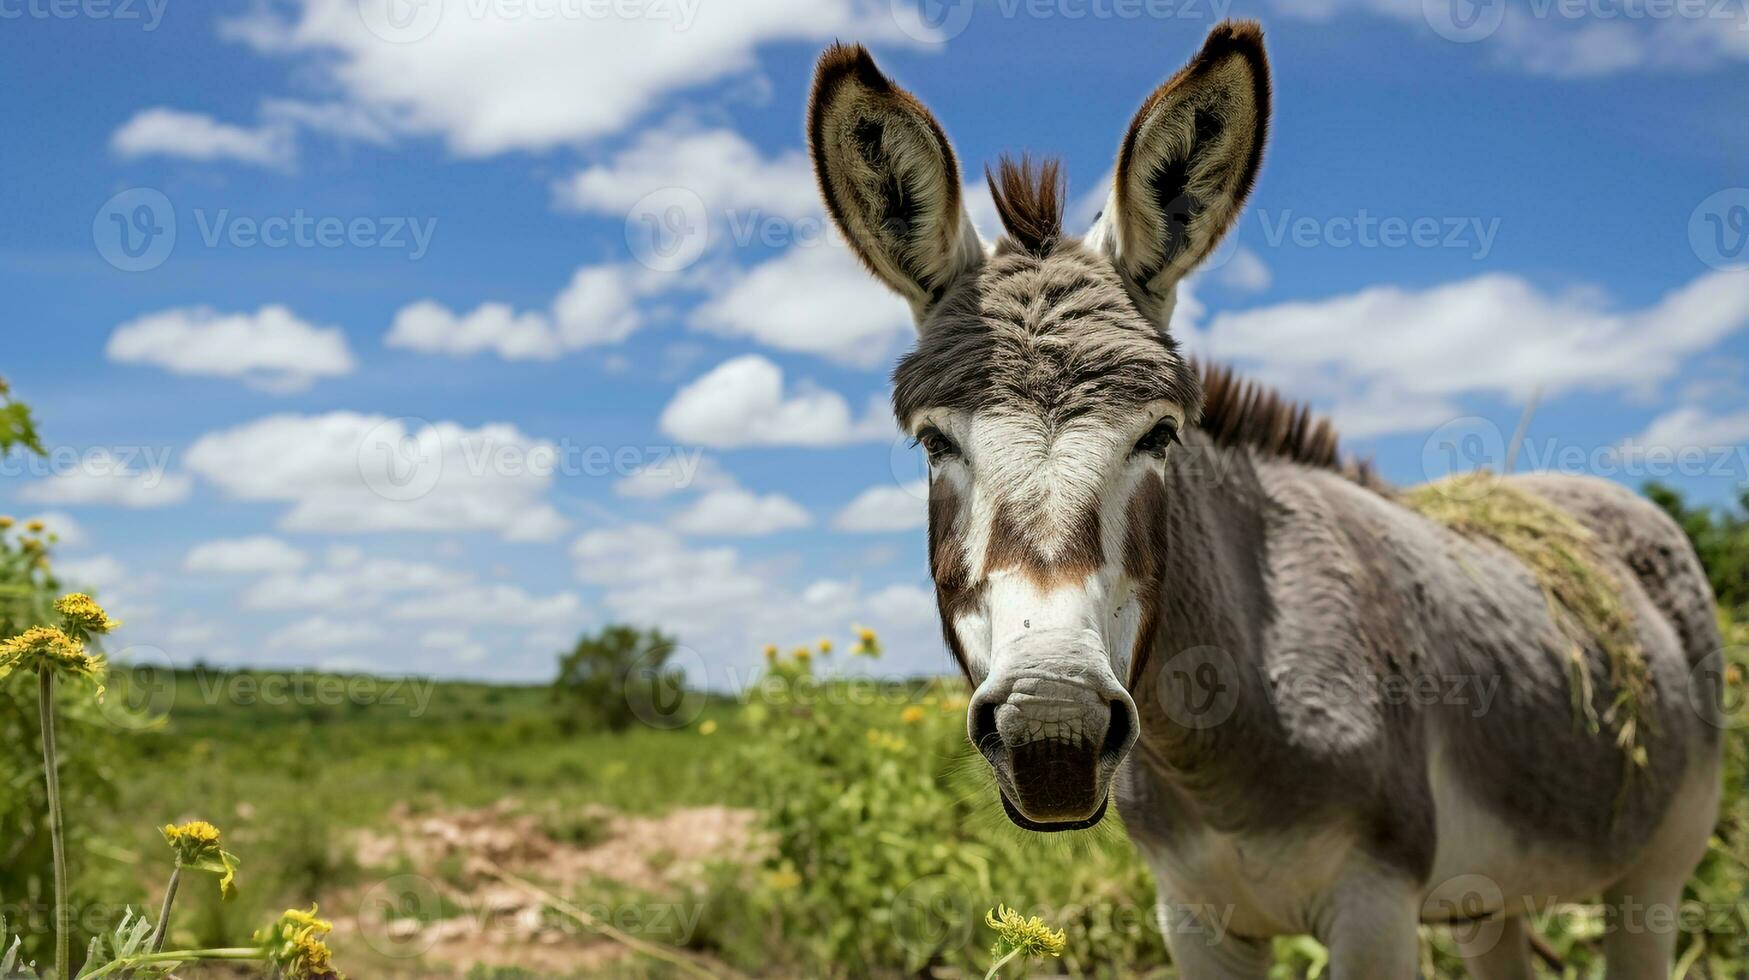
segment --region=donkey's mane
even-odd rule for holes
[[[1284,458],[1303,465],[1335,471],[1363,485],[1380,491],[1388,489],[1369,461],[1341,455],[1338,434],[1329,419],[1314,414],[1308,404],[1291,401],[1272,388],[1238,376],[1230,367],[1196,360],[1204,395],[1199,427],[1218,445],[1247,448],[1266,455]]]

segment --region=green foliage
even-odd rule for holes
[[[625,730],[638,722],[637,703],[660,703],[660,692],[679,690],[684,676],[666,666],[675,649],[676,639],[655,629],[643,630],[623,625],[608,625],[596,634],[581,637],[572,651],[559,657],[558,675],[553,684],[554,699],[562,705],[561,723],[569,728],[581,727],[585,720],[614,732]]]
[[[0,377],[0,456],[18,447],[38,455],[46,455],[46,451],[41,443],[34,418],[28,405],[12,398],[9,385],[4,379]]]
[[[1689,506],[1676,489],[1654,482],[1644,488],[1645,494],[1669,514],[1684,530],[1694,547],[1708,576],[1720,605],[1741,619],[1749,616],[1749,490],[1742,491],[1736,509]]]
[[[991,964],[992,932],[982,923],[998,899],[1067,931],[1063,968],[1091,974],[1114,964],[1162,963],[1166,954],[1153,915],[1152,883],[1113,815],[1096,830],[1048,839],[1018,831],[995,808],[982,761],[973,755],[964,735],[965,694],[959,680],[891,684],[815,675],[813,656],[776,659],[734,722],[717,736],[736,742],[735,767],[747,780],[774,840],[774,850],[753,882],[719,882],[730,895],[707,910],[700,941],[745,970],[810,976],[920,974],[935,968],[982,974]]]

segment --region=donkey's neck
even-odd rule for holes
[[[1277,725],[1261,661],[1262,633],[1273,612],[1266,581],[1268,499],[1248,452],[1220,448],[1198,432],[1187,435],[1184,451],[1170,454],[1166,475],[1165,552],[1159,583],[1157,624],[1149,654],[1137,679],[1137,703],[1142,716],[1141,761],[1179,789],[1190,792],[1216,778],[1217,772],[1259,748]]]

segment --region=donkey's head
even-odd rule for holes
[[[1055,165],[1003,164],[989,182],[1006,235],[990,249],[981,242],[963,207],[960,171],[943,130],[921,103],[885,77],[863,47],[832,47],[819,62],[809,113],[810,149],[826,207],[865,265],[913,307],[921,339],[896,371],[894,403],[899,423],[929,454],[929,550],[946,641],[975,688],[968,716],[968,735],[993,766],[1008,816],[1024,829],[1059,830],[1091,826],[1104,814],[1111,777],[1139,734],[1137,712],[1130,693],[1158,617],[1160,569],[1166,559],[1164,459],[1201,409],[1200,383],[1167,330],[1178,281],[1208,255],[1235,220],[1258,170],[1270,104],[1261,30],[1252,22],[1217,25],[1196,57],[1147,99],[1121,141],[1110,203],[1084,240],[1062,234],[1062,185]]]

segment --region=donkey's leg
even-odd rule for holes
[[[1177,975],[1182,980],[1266,980],[1271,963],[1271,951],[1268,942],[1239,938],[1226,932],[1224,920],[1209,914],[1210,909],[1178,904],[1162,899],[1157,906],[1164,937]]]
[[[1420,944],[1418,932],[1420,905],[1417,886],[1405,877],[1374,867],[1365,867],[1345,876],[1333,892],[1317,921],[1316,935],[1328,947],[1331,980],[1414,980],[1417,976]]]
[[[1468,974],[1475,980],[1535,980],[1530,957],[1528,926],[1524,917],[1515,915],[1499,920],[1453,925],[1451,934],[1463,957]]]
[[[1680,930],[1678,919],[1683,881],[1668,875],[1650,876],[1632,874],[1606,889],[1604,896],[1608,926],[1604,943],[1609,980],[1664,980],[1669,976]]]

